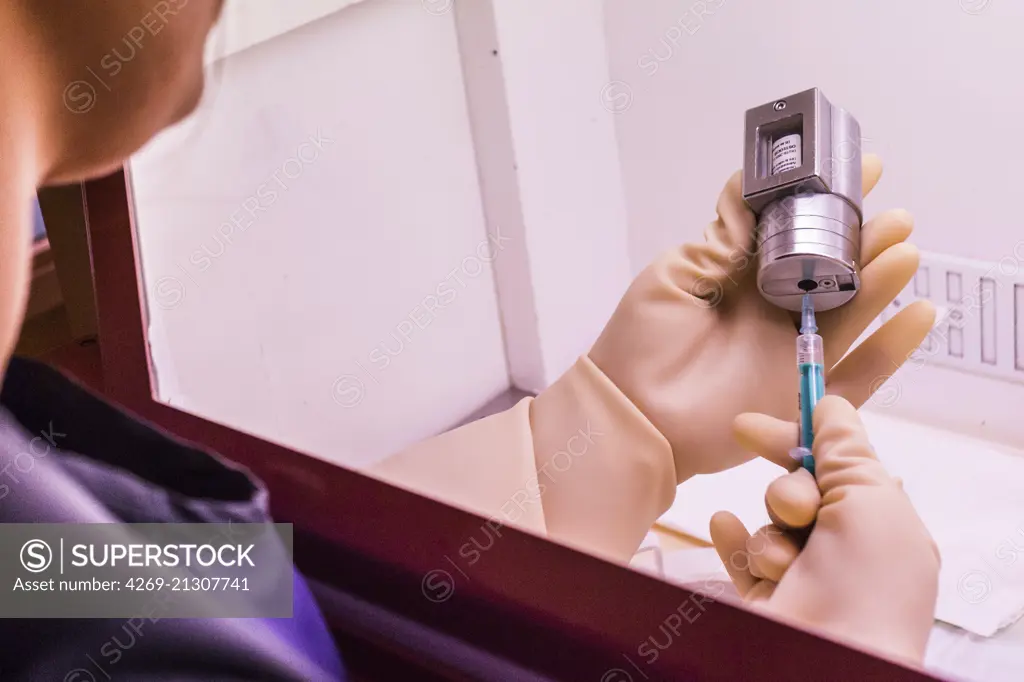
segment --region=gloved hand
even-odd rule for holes
[[[666,438],[671,447],[679,483],[693,475],[726,470],[751,458],[732,439],[732,420],[741,412],[759,412],[794,420],[797,412],[796,325],[792,314],[765,301],[756,288],[755,217],[742,200],[741,173],[732,175],[718,201],[718,217],[705,231],[706,244],[690,244],[665,253],[636,278],[588,356]],[[912,217],[903,210],[885,212],[864,224],[860,260],[862,288],[849,304],[816,316],[824,344],[827,390],[860,405],[897,370],[928,333],[934,321],[934,307],[925,301],[911,304],[840,363],[840,359],[876,316],[896,297],[916,272],[920,256],[915,247],[904,242],[912,230]],[[875,155],[864,155],[863,188],[866,196],[881,176],[881,162]]]
[[[821,629],[828,634],[902,658],[921,663],[934,617],[940,561],[937,548],[896,478],[890,477],[876,457],[854,406],[839,396],[827,396],[818,404],[813,417],[815,437],[813,447],[818,481],[787,454],[797,443],[797,424],[783,424],[765,415],[740,415],[735,426],[741,446],[791,470],[769,486],[765,502],[773,523],[750,535],[734,515],[721,511],[711,519],[711,533],[716,549],[740,594],[748,601],[801,626]]]

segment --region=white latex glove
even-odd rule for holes
[[[788,420],[796,418],[798,380],[794,354],[797,331],[794,315],[767,302],[758,290],[754,215],[743,201],[740,173],[735,173],[718,198],[718,217],[706,228],[704,244],[688,244],[665,253],[637,277],[588,356],[667,439],[672,448],[678,483],[693,475],[727,470],[752,458],[732,440],[732,420],[742,412],[761,412]],[[924,301],[911,304],[844,358],[854,341],[910,281],[919,266],[919,251],[907,242],[913,223],[907,211],[887,211],[867,221],[862,230],[859,263],[862,285],[856,296],[842,307],[818,314],[817,320],[824,343],[827,390],[860,405],[901,366],[927,335],[934,322],[934,306]],[[875,155],[865,155],[863,162],[863,191],[868,195],[881,177],[881,162]]]
[[[839,396],[825,396],[814,412],[816,480],[787,454],[797,441],[797,424],[788,425],[788,437],[773,418],[762,415],[743,415],[736,420],[739,439],[743,447],[791,470],[768,486],[766,504],[772,523],[751,535],[733,514],[721,511],[711,519],[712,541],[740,594],[747,600],[779,616],[899,658],[922,662],[934,617],[940,561],[937,547],[914,509],[899,480],[889,476],[877,458],[854,406]]]

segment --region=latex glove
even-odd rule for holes
[[[795,360],[796,327],[793,314],[767,303],[756,288],[755,217],[742,200],[741,173],[732,175],[718,201],[718,218],[705,230],[705,244],[688,245],[667,252],[637,277],[588,356],[664,435],[671,446],[679,483],[695,474],[722,471],[752,458],[734,444],[731,421],[742,412],[760,412],[786,419],[796,419],[798,378]],[[847,305],[816,315],[824,345],[827,391],[861,405],[916,349],[934,324],[934,307],[928,302],[913,303],[840,362],[851,345],[912,278],[919,264],[918,250],[905,242],[912,229],[912,217],[903,210],[888,211],[866,222],[862,230],[860,260],[862,288]],[[881,162],[875,155],[863,156],[863,191],[868,195],[881,176]]]
[[[747,600],[796,623],[904,659],[922,662],[934,617],[940,563],[938,550],[897,479],[890,477],[876,457],[854,406],[838,396],[827,396],[818,404],[813,418],[815,437],[813,447],[818,481],[789,457],[788,451],[797,444],[796,424],[787,425],[788,437],[772,418],[761,415],[744,415],[737,420],[737,432],[742,445],[792,471],[770,484],[765,498],[772,524],[750,535],[736,516],[721,511],[711,519],[711,535],[718,553],[741,595]]]

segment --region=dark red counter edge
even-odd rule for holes
[[[726,603],[704,603],[687,590],[509,528],[487,529],[484,519],[343,468],[160,404],[154,400],[144,321],[146,316],[126,178],[122,172],[83,185],[96,288],[103,391],[108,399],[177,436],[214,450],[252,470],[269,486],[275,519],[295,524],[295,559],[300,570],[321,585],[462,641],[478,649],[554,679],[623,682],[649,680],[883,680],[887,682],[938,679],[775,622]],[[362,632],[355,632],[327,598],[321,606],[350,664],[356,662],[366,680],[387,666],[421,670],[423,679],[466,679],[456,671],[443,669],[399,640],[373,642]],[[486,549],[472,566],[458,551],[473,540]],[[441,604],[430,600],[446,596],[442,582],[450,578],[454,589]]]

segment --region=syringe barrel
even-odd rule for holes
[[[796,348],[798,365],[810,364],[823,365],[824,361],[822,337],[816,334],[800,334],[797,338]]]
[[[824,364],[822,338],[816,334],[802,334],[797,337],[797,356],[800,386],[799,387],[800,423],[800,446],[807,448],[812,447],[814,437],[813,428],[813,413],[818,403],[825,394]],[[805,457],[804,465],[814,474],[813,461]]]

